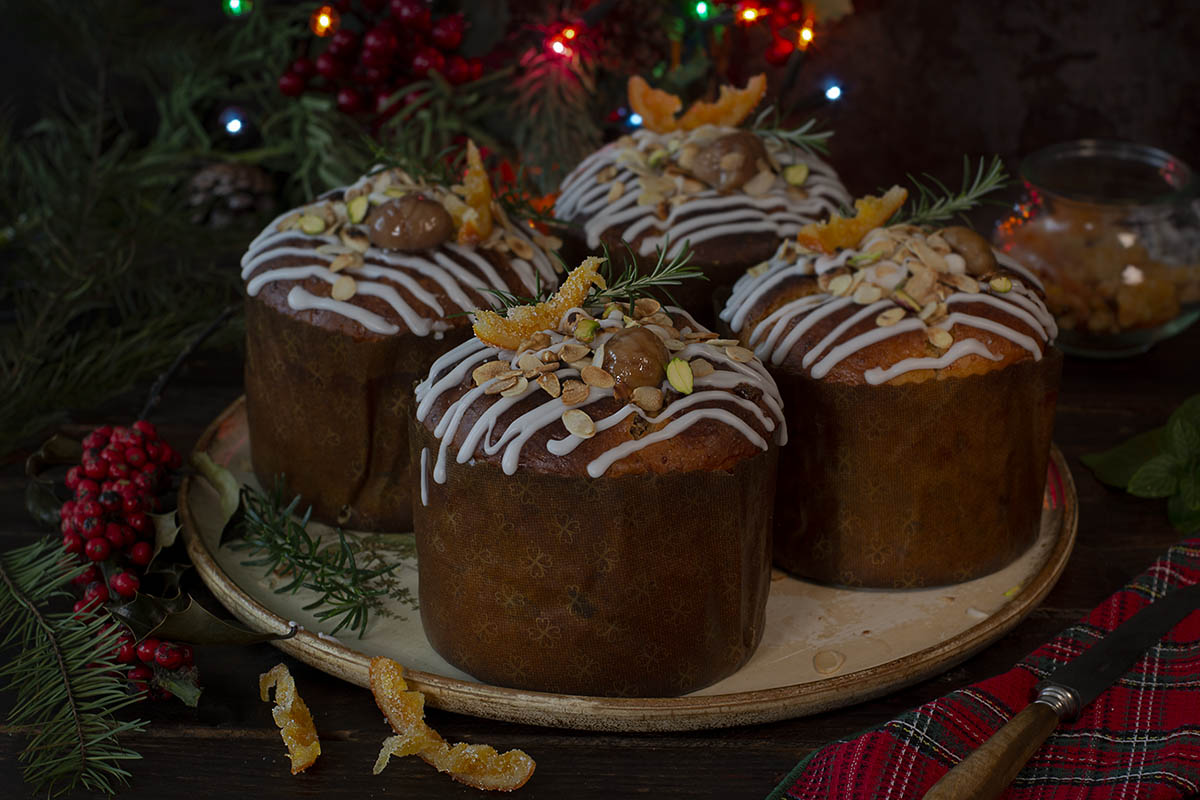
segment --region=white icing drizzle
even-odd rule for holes
[[[672,253],[688,243],[692,245],[718,238],[765,231],[781,238],[795,235],[804,224],[852,202],[831,166],[797,148],[782,148],[773,154],[782,166],[804,162],[811,170],[803,188],[808,196],[800,198],[789,192],[786,182],[780,177],[766,193],[755,197],[741,192],[723,195],[710,188],[697,192],[671,208],[665,221],[656,216],[657,205],[637,205],[642,189],[642,178],[622,162],[623,148],[615,142],[586,157],[564,180],[554,210],[556,218],[567,220],[582,220],[589,247],[599,247],[602,232],[617,227],[621,239],[631,242],[643,233],[652,232],[639,243],[638,254],[649,255],[670,240]],[[672,134],[660,135],[644,129],[633,133],[634,142],[643,150],[666,146]],[[614,164],[618,169],[613,181],[597,182],[597,174]],[[608,195],[614,182],[622,183],[625,191],[610,203]],[[707,126],[704,135],[716,135],[736,129],[718,130]]]
[[[631,402],[607,417],[595,421],[597,431],[605,431],[635,413],[650,421],[671,421],[657,432],[619,444],[593,459],[585,468],[591,477],[600,477],[617,461],[649,445],[668,438],[707,418],[731,426],[757,447],[767,449],[765,437],[729,408],[745,410],[780,444],[787,443],[781,401],[776,384],[760,362],[736,363],[721,348],[694,342],[672,355],[683,358],[703,357],[718,368],[712,373],[695,381],[693,394],[679,397],[652,417]],[[559,422],[567,407],[561,397],[551,398],[532,381],[521,395],[510,397],[484,394],[487,384],[470,388],[446,408],[433,429],[439,445],[432,473],[435,481],[443,484],[452,447],[456,463],[472,463],[478,452],[491,456],[501,453],[500,466],[507,475],[517,471],[522,450],[537,432]],[[515,364],[518,355],[471,339],[439,358],[416,391],[418,421],[425,422],[439,396],[460,386],[477,365],[500,358]],[[549,439],[545,447],[550,454],[562,457],[572,452],[584,439],[570,435],[561,439]],[[732,390],[742,384],[759,389],[766,412],[755,402],[735,394]],[[613,390],[592,387],[585,403],[569,407],[582,408],[613,395]],[[497,431],[500,418],[518,404],[528,405],[530,398],[541,398]],[[461,424],[469,408],[480,402],[489,403],[464,433]],[[557,351],[569,340],[562,333],[546,331],[552,342],[544,350]],[[621,323],[617,320],[604,320],[606,330],[593,343],[599,347]],[[564,366],[555,372],[560,381],[580,376],[576,369]],[[422,455],[422,481],[427,469]],[[680,310],[672,308],[669,313],[682,317]],[[665,379],[660,388],[670,389]]]
[[[802,253],[798,258],[790,251],[791,243],[785,242],[762,271],[746,272],[734,286],[729,300],[719,316],[735,331],[740,331],[759,357],[777,365],[783,362],[807,332],[823,319],[833,316],[838,320],[832,329],[802,355],[801,364],[816,379],[822,378],[848,356],[875,343],[909,331],[926,329],[926,324],[911,314],[891,326],[880,326],[854,336],[849,331],[896,303],[886,298],[866,306],[859,306],[850,298],[821,293],[801,297],[781,305],[747,331],[743,330],[754,307],[787,279],[800,276],[814,277],[845,264],[848,258],[867,253],[882,230],[869,233],[857,250],[842,250],[835,256]],[[957,324],[1001,336],[1028,351],[1038,361],[1057,334],[1056,323],[1041,298],[1019,279],[1013,279],[1009,292],[994,292],[988,284],[981,285],[979,293],[955,292],[946,298],[947,307],[982,302],[1004,313],[1012,321],[994,320],[954,310],[935,325],[946,330]],[[1000,360],[983,343],[970,338],[957,341],[938,358],[908,358],[891,365],[874,366],[863,373],[868,383],[881,383],[912,370],[945,368],[966,355],[976,355],[992,360]],[[994,251],[999,263],[1041,288],[1028,270],[1001,253]],[[1016,328],[1023,325],[1033,333],[1029,336]]]
[[[938,357],[909,358],[900,361],[886,369],[876,368],[868,369],[864,374],[866,380],[869,384],[876,385],[883,383],[901,374],[916,370],[927,369],[940,369],[948,366],[967,354],[974,354],[996,362],[1001,357],[993,354],[984,344],[973,338],[956,341],[945,353]]]
[[[494,266],[475,249],[452,242],[422,253],[401,253],[370,247],[364,255],[364,265],[334,273],[328,267],[334,257],[315,250],[322,246],[345,248],[337,234],[306,235],[296,230],[276,231],[278,224],[299,209],[291,209],[276,217],[251,243],[241,260],[241,278],[248,281],[247,294],[253,297],[271,282],[318,278],[332,285],[342,273],[356,279],[356,294],[382,298],[404,322],[408,329],[418,335],[439,334],[452,326],[444,319],[449,312],[474,311],[479,305],[466,291],[477,290],[487,303],[496,303],[485,288],[508,290],[516,288],[505,283]],[[543,286],[557,284],[558,274],[548,255],[517,225],[505,229],[505,236],[524,241],[534,253],[528,261],[508,252],[508,263],[522,285],[522,290],[532,294],[540,281]],[[391,335],[401,331],[400,327],[350,301],[314,302],[320,299],[308,292],[295,293],[294,289],[288,293],[288,305],[295,310],[319,308],[347,317],[373,332]],[[280,257],[303,257],[309,263],[254,273],[262,264]],[[444,309],[436,295],[422,286],[417,277],[433,280],[457,308]],[[368,174],[346,190],[371,182]],[[419,308],[405,299],[396,289],[403,289]],[[386,195],[378,194],[380,202],[392,199]]]
[[[428,491],[427,484],[428,462],[428,447],[422,448],[420,463],[420,483],[421,501],[423,507],[428,507]]]

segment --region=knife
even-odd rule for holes
[[[1184,618],[1200,607],[1200,583],[1186,588],[1174,590],[1141,610],[1068,664],[1062,666],[1035,687],[1036,698],[977,749],[954,767],[924,795],[924,800],[990,800],[1000,795],[1061,721],[1071,721],[1106,689],[1120,679],[1137,660]]]

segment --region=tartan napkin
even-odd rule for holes
[[[1033,652],[1013,669],[924,705],[856,738],[831,743],[802,761],[770,795],[770,800],[834,798],[838,800],[919,798],[950,769],[1033,699],[1033,685],[1100,639],[1140,609],[1173,589],[1200,582],[1200,537],[1181,542],[1130,583],[1090,613],[1087,618]],[[1011,800],[1161,800],[1200,796],[1200,609],[1190,614],[1072,723],[1060,725],[1001,797]]]

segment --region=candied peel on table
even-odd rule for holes
[[[424,699],[422,693],[409,690],[403,676],[403,667],[391,659],[376,657],[370,661],[370,682],[372,693],[396,735],[385,739],[373,770],[378,775],[386,766],[391,756],[417,755],[440,771],[448,773],[452,778],[471,787],[484,790],[511,791],[519,788],[527,782],[536,767],[534,761],[522,751],[514,749],[503,754],[486,745],[459,743],[451,746],[424,722]]]
[[[846,218],[834,212],[827,222],[816,222],[807,224],[798,232],[797,241],[807,248],[827,254],[834,254],[837,250],[857,247],[866,234],[887,222],[903,204],[907,198],[907,192],[903,187],[895,186],[879,197],[869,195],[855,200],[856,216]]]
[[[503,349],[516,350],[525,339],[537,332],[557,327],[563,314],[572,308],[583,306],[592,285],[605,288],[605,281],[598,271],[603,259],[596,257],[588,257],[571,272],[555,295],[545,301],[532,305],[516,306],[508,309],[506,317],[492,310],[476,310],[475,315],[474,332],[477,338],[489,345]]]
[[[675,116],[683,105],[680,98],[663,90],[653,88],[640,76],[631,76],[627,85],[628,98],[631,109],[642,117],[642,126],[656,133],[666,133],[677,130],[691,130],[706,124],[735,127],[745,119],[761,100],[767,88],[765,74],[761,73],[750,78],[745,87],[740,90],[728,85],[721,86],[718,99],[714,102],[696,101],[679,117]]]
[[[275,694],[275,705],[272,710],[273,718],[287,747],[292,764],[291,771],[293,775],[303,771],[313,764],[321,752],[318,736],[309,709],[297,692],[294,681],[285,664],[281,663],[259,677],[260,698],[264,701],[269,701],[269,690],[274,686]]]

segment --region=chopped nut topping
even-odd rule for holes
[[[484,389],[484,394],[489,395],[500,394],[508,390],[517,385],[519,380],[525,380],[521,375],[510,375],[503,377],[499,377]]]
[[[648,297],[637,298],[634,303],[633,314],[634,318],[641,320],[652,316],[659,312],[662,306],[658,300]]]
[[[311,235],[320,235],[326,228],[326,222],[322,217],[311,213],[306,213],[299,218],[298,223],[299,228],[305,233]]]
[[[600,367],[590,365],[581,369],[581,377],[584,383],[596,388],[612,388],[615,384],[615,380],[613,376]]]
[[[663,402],[663,393],[658,387],[642,386],[634,389],[632,393],[632,399],[634,403],[644,410],[653,413],[658,411],[662,408]]]
[[[875,319],[877,326],[884,327],[892,326],[897,323],[904,317],[906,312],[903,308],[896,307],[888,309],[880,313]]]
[[[1011,290],[1013,285],[1011,279],[1006,276],[999,276],[989,280],[989,285],[993,291],[1000,293],[1006,293]]]
[[[346,269],[355,269],[363,266],[363,256],[359,253],[344,253],[339,255],[333,259],[329,266],[330,271],[337,272]]]
[[[783,172],[783,177],[788,184],[792,186],[802,186],[806,181],[809,174],[809,168],[807,164],[802,162],[798,162],[785,168]]]
[[[930,328],[926,331],[928,340],[931,344],[940,349],[944,350],[949,348],[954,341],[952,336],[948,331],[938,328]]]
[[[368,195],[360,195],[348,200],[346,204],[348,217],[350,222],[356,225],[363,221],[369,208],[369,200]]]
[[[674,389],[682,394],[690,394],[693,390],[693,374],[690,363],[676,356],[667,365],[666,372],[669,383]]]
[[[347,275],[341,275],[332,286],[330,295],[334,300],[344,301],[348,300],[356,294],[357,289],[357,285],[354,279]]]
[[[754,360],[755,355],[753,351],[738,345],[732,345],[725,348],[726,355],[732,360],[739,363],[748,363]]]
[[[611,204],[617,201],[625,192],[626,186],[621,182],[617,181],[612,183],[607,194],[606,201]]]
[[[339,232],[339,236],[343,244],[352,250],[360,253],[364,253],[370,248],[370,241],[366,232],[358,228],[344,227]]]
[[[580,404],[586,401],[590,393],[590,388],[579,380],[569,379],[562,383],[561,390],[562,401],[566,405],[571,406]]]
[[[517,366],[523,370],[537,370],[545,364],[532,352],[524,352],[518,359]]]
[[[587,356],[590,351],[589,348],[581,344],[571,342],[567,342],[558,350],[558,357],[564,362],[569,363],[580,360]]]
[[[715,369],[711,363],[705,359],[697,357],[693,359],[689,362],[694,378],[703,378],[713,373]]]
[[[538,386],[544,390],[550,397],[555,398],[559,396],[561,392],[561,387],[559,379],[556,374],[550,373],[540,375],[537,379]]]
[[[876,302],[882,298],[882,291],[879,287],[872,284],[864,283],[855,289],[853,296],[853,301],[858,304],[863,305],[867,305]]]
[[[501,396],[508,397],[513,397],[522,395],[528,389],[528,379],[522,375],[514,379],[513,385],[505,389],[500,392]]]
[[[842,274],[831,279],[828,284],[827,291],[834,296],[843,296],[849,293],[854,279],[849,274]]]
[[[594,340],[601,327],[597,321],[593,319],[583,319],[577,323],[574,330],[574,334],[577,339],[582,342],[590,342]]]
[[[511,368],[508,362],[501,360],[495,360],[483,364],[476,367],[472,373],[472,378],[476,386],[480,386],[502,373],[511,372]]]

